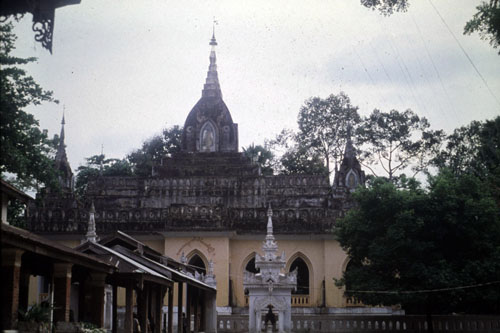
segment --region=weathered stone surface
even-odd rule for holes
[[[349,195],[354,186],[364,182],[364,177],[350,140],[344,156],[344,160],[332,188],[326,176],[310,175],[262,176],[258,166],[238,151],[238,128],[223,100],[218,79],[215,52],[212,48],[209,69],[201,98],[193,108],[187,117],[181,142],[182,152],[163,158],[161,162],[153,167],[151,177],[101,177],[89,183],[85,197],[79,201],[72,192],[66,190],[61,193],[47,191],[29,211],[29,227],[33,232],[57,234],[61,233],[82,235],[86,234],[91,202],[95,203],[95,218],[97,234],[105,234],[117,230],[133,233],[145,233],[169,231],[235,231],[239,233],[253,233],[261,230],[260,225],[266,217],[266,207],[271,204],[274,211],[275,233],[300,234],[329,233],[338,218],[343,216],[351,206]],[[61,159],[65,160],[65,151],[61,147]],[[214,38],[210,45],[214,47],[216,43]]]

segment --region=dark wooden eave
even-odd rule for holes
[[[33,198],[2,179],[0,179],[0,192],[5,194],[10,198],[16,199],[21,201],[25,203],[27,203],[31,201],[34,201],[34,198]]]
[[[115,269],[112,265],[89,255],[82,253],[58,243],[54,242],[25,230],[1,222],[1,243],[2,249],[9,248],[15,248],[47,257],[59,262],[66,262],[85,267],[92,270],[109,274],[113,273]]]
[[[169,276],[173,281],[178,282],[184,282],[188,284],[206,291],[215,292],[216,290],[215,288],[208,285],[201,281],[189,276],[183,272],[177,271],[176,269],[167,266],[163,264],[141,256],[121,246],[117,245],[113,248],[113,250],[120,253],[161,274]]]
[[[144,282],[149,282],[166,286],[172,286],[174,281],[170,278],[172,274],[164,274],[147,266],[142,263],[144,260],[138,261],[137,258],[141,258],[141,255],[130,256],[126,253],[122,253],[98,243],[87,242],[77,247],[76,250],[84,253],[102,258],[105,258],[114,264],[117,270],[109,279],[119,285],[125,287],[132,282],[137,284],[141,290]]]

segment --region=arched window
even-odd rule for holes
[[[188,262],[189,265],[194,268],[197,272],[201,274],[201,273],[206,274],[206,268],[205,264],[201,258],[198,254],[194,254]]]
[[[245,267],[245,270],[250,272],[255,273],[255,274],[260,272],[260,269],[255,267],[255,256],[250,260],[249,261]]]
[[[205,152],[215,152],[216,150],[216,133],[215,129],[213,125],[210,121],[207,121],[202,127],[200,133],[200,151]]]
[[[297,269],[297,290],[292,292],[292,294],[307,295],[309,294],[309,270],[307,265],[303,259],[298,256],[292,263],[290,267],[290,271]]]
[[[357,176],[353,170],[351,169],[348,173],[346,177],[346,186],[349,188],[353,189],[357,187],[358,183]]]

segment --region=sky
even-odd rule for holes
[[[367,116],[376,108],[385,111],[410,109],[429,120],[432,128],[449,132],[474,120],[492,119],[500,114],[500,59],[499,52],[476,34],[463,36],[463,28],[481,1],[461,0],[411,0],[409,11],[388,17],[362,6],[359,0],[250,1],[82,0],[81,4],[60,8],[56,12],[52,55],[35,41],[30,14],[16,24],[15,33],[19,36],[14,54],[18,56],[34,56],[39,59],[25,68],[46,89],[53,91],[60,104],[48,103],[27,109],[39,119],[41,128],[48,129],[50,136],[59,133],[62,114],[65,107],[67,156],[74,170],[85,162],[85,157],[100,154],[102,145],[106,157],[122,158],[165,127],[183,124],[190,110],[200,98],[209,63],[210,41],[215,16],[216,26],[218,73],[224,100],[239,128],[239,147],[273,138],[284,128],[296,128],[298,111],[305,100],[313,96],[326,97],[330,94],[346,93],[362,115]]]

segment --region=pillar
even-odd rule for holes
[[[173,284],[172,286],[168,288],[168,318],[167,316],[168,327],[167,332],[169,333],[173,333],[173,297],[174,291]]]
[[[192,291],[192,287],[187,284],[186,285],[186,311],[187,325],[186,332],[190,333],[191,331],[191,313],[192,315],[191,306]]]
[[[165,287],[160,287],[156,289],[155,306],[156,304],[155,313],[155,323],[154,332],[161,332],[162,322],[162,317],[163,319],[162,313],[163,305],[163,301],[165,293]]]
[[[255,320],[254,327],[254,331],[249,331],[253,333],[260,332],[261,332],[261,328],[262,320],[261,310],[260,309],[254,311],[254,322]]]
[[[285,318],[285,310],[280,310],[278,313],[278,322],[279,332],[285,332],[285,328],[284,326],[285,324],[286,319]],[[287,332],[289,332],[289,330],[286,331]],[[273,328],[274,330],[274,327]]]
[[[106,273],[91,273],[91,278],[87,284],[89,287],[88,291],[90,294],[90,302],[85,305],[89,307],[90,321],[92,323],[98,327],[104,327],[104,307],[105,287],[105,283]]]
[[[116,282],[112,287],[112,333],[117,333],[118,329],[117,307],[117,303],[118,293]]]
[[[27,311],[28,307],[29,292],[30,278],[30,274],[28,270],[23,266],[20,271],[19,297],[19,310],[23,311]]]
[[[183,312],[182,308],[183,304],[183,284],[184,283],[180,282],[178,284],[178,306],[177,304],[178,312],[178,333],[183,333],[183,315],[182,317]]]
[[[251,333],[255,333],[256,331],[256,312],[254,308],[254,297],[249,294],[249,332]],[[207,316],[208,318],[208,314],[207,312]]]
[[[70,305],[71,295],[71,288],[72,268],[73,264],[69,263],[53,263],[54,299],[54,322],[69,322]]]
[[[198,290],[193,290],[195,291],[193,299],[193,305],[194,323],[194,333],[198,333],[199,327],[199,319],[200,319],[198,311],[199,295]]]
[[[149,331],[148,321],[149,305],[149,285],[144,284],[143,289],[138,292],[137,303],[137,313],[142,333],[148,333]]]
[[[134,307],[133,300],[133,287],[134,286],[130,285],[126,287],[126,303],[125,308],[124,329],[124,333],[132,333],[133,331],[133,305]]]
[[[2,281],[1,285],[2,293],[2,327],[4,330],[13,329],[17,326],[19,302],[19,288],[21,264],[21,257],[24,251],[17,249],[2,248]]]
[[[213,333],[217,332],[217,321],[216,298],[216,292],[207,291],[205,294],[205,321],[205,333]]]

